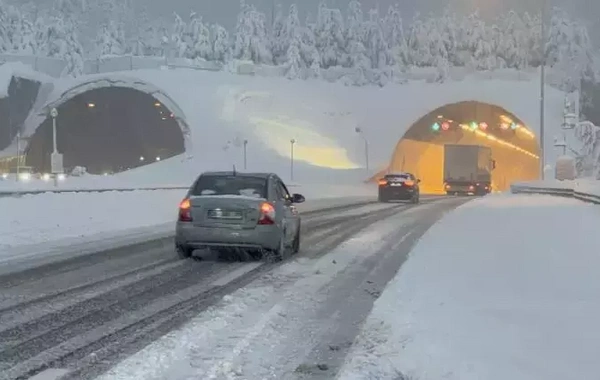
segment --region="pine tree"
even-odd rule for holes
[[[224,63],[228,61],[231,55],[231,47],[229,35],[226,29],[222,26],[218,24],[213,24],[211,27],[211,43],[213,56],[213,60],[218,61]]]
[[[107,22],[102,28],[97,38],[96,43],[97,56],[101,58],[107,56],[118,56],[126,54],[125,41],[125,37],[123,31],[117,23],[113,22]]]

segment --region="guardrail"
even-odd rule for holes
[[[569,187],[546,186],[522,184],[511,184],[510,191],[514,194],[535,194],[550,195],[573,198],[583,201],[596,204],[600,204],[600,192],[597,193],[585,192]]]

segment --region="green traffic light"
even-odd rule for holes
[[[478,124],[475,122],[471,122],[470,126],[472,130],[476,130],[478,128]]]
[[[437,122],[432,125],[432,129],[435,131],[439,131],[440,130],[440,126]]]

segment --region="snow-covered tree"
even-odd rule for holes
[[[391,54],[388,48],[388,44],[386,43],[382,26],[378,11],[376,9],[372,9],[369,13],[369,19],[365,24],[364,29],[364,44],[367,56],[370,61],[371,68],[376,69],[384,69],[387,65],[388,58]]]
[[[600,127],[597,126],[590,122],[582,122],[577,124],[574,131],[577,139],[581,142],[582,146],[579,156],[577,159],[577,166],[581,176],[592,176],[597,179],[600,179]]]
[[[346,46],[346,42],[344,34],[344,22],[340,9],[329,9],[323,1],[319,6],[317,17],[317,21],[314,27],[314,31],[316,46],[321,59],[321,68],[327,68],[342,65],[344,58],[344,50]]]
[[[399,4],[394,5],[389,7],[388,11],[383,20],[383,29],[384,39],[387,45],[388,56],[387,59],[387,64],[391,66],[399,65],[402,68],[409,64],[409,55],[406,37],[404,31],[403,23],[399,9]]]
[[[420,19],[418,15],[416,15],[409,30],[407,39],[408,55],[410,64],[419,67],[428,66],[434,61],[434,57],[431,55],[429,38],[428,35],[428,25]]]
[[[577,89],[580,81],[584,77],[589,78],[593,73],[593,67],[594,61],[591,53],[593,49],[586,29],[579,24],[572,21],[565,12],[555,7],[552,15],[545,47],[546,64],[560,71],[562,75],[564,89],[570,91]]]
[[[209,29],[203,22],[201,18],[193,11],[190,16],[190,20],[184,33],[184,38],[185,48],[184,57],[191,59],[201,59],[208,60],[212,58],[213,54]]]
[[[241,10],[238,16],[235,31],[233,53],[233,57],[236,59],[253,61],[255,63],[272,63],[272,56],[268,47],[269,45],[267,35],[267,31],[265,22],[266,18],[264,14],[256,10],[254,6],[246,4],[245,0],[241,0]]]
[[[78,35],[74,24],[69,21],[57,17],[53,17],[46,22],[46,30],[39,37],[41,40],[39,45],[44,47],[43,53],[46,57],[65,59],[66,65],[64,75],[77,76],[81,75],[84,69],[83,50],[78,40]]]
[[[288,79],[298,79],[300,76],[300,71],[302,67],[302,59],[300,55],[300,44],[301,44],[299,36],[293,40],[292,40],[288,48],[286,66],[287,70],[286,75]]]
[[[218,61],[223,63],[227,61],[231,54],[231,46],[230,41],[229,34],[226,29],[222,26],[218,24],[213,24],[211,27],[211,34],[210,32],[212,50],[213,56],[213,60]]]
[[[124,55],[126,52],[126,43],[124,33],[121,27],[115,22],[110,21],[104,25],[100,31],[96,40],[96,49],[98,57]]]
[[[274,17],[273,24],[271,29],[270,44],[271,51],[273,56],[273,60],[275,64],[280,64],[287,60],[287,54],[286,47],[289,46],[289,39],[283,35],[285,20],[283,13],[281,4],[277,4]]]
[[[184,20],[176,13],[174,15],[174,21],[172,33],[168,39],[171,50],[170,53],[173,57],[179,58],[184,57],[186,53],[189,49],[188,41],[186,41],[186,36],[187,26]]]

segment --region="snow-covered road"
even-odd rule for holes
[[[264,275],[249,285],[227,296],[215,307],[199,316],[181,329],[171,333],[126,360],[103,376],[101,380],[136,379],[283,379],[330,379],[335,375],[371,306],[389,279],[393,277],[417,239],[445,212],[462,203],[465,199],[442,199],[415,207],[403,206],[385,220],[373,213],[353,218],[359,226],[369,220],[369,227],[361,230],[346,229],[344,236],[351,237],[325,256],[332,244],[331,238],[341,226],[333,226],[315,231],[304,244],[304,256]]]
[[[415,237],[435,216],[453,207],[457,200],[423,199],[423,205],[401,204],[371,204],[340,210],[304,214],[302,227],[303,242],[299,255],[284,263],[254,262],[231,263],[214,261],[207,255],[203,261],[176,260],[171,243],[141,245],[69,260],[0,276],[0,379],[6,380],[38,375],[47,379],[78,380],[95,378],[129,355],[149,346],[123,363],[110,378],[117,379],[130,372],[137,373],[132,379],[151,379],[155,370],[157,378],[192,375],[200,370],[224,378],[227,368],[239,366],[251,376],[269,372],[254,355],[269,349],[280,351],[274,374],[289,370],[306,372],[311,360],[327,361],[329,369],[339,365],[347,346],[357,331],[356,321],[364,319],[376,294],[383,288],[384,280],[392,277]],[[325,334],[327,329],[338,323],[344,334],[338,337]],[[336,355],[328,359],[322,356],[335,343],[341,348],[330,351]],[[296,360],[282,360],[297,348]],[[342,301],[349,297],[356,300],[355,307]],[[336,315],[347,316],[336,321]],[[142,366],[130,365],[140,361]],[[192,320],[180,330],[176,329]]]
[[[413,250],[408,260],[377,301],[340,376],[340,380],[399,379],[436,380],[532,380],[597,379],[600,353],[600,297],[600,278],[597,273],[600,266],[600,207],[571,199],[538,195],[511,195],[501,194],[475,200],[457,209],[429,230]]]

